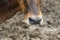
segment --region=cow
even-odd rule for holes
[[[24,13],[24,17],[23,22],[24,22],[29,25],[36,24],[40,24],[40,26],[43,22],[43,19],[40,7],[40,1],[42,0],[0,0],[0,24],[10,18],[16,14],[16,12],[21,11]]]

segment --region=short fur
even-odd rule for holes
[[[23,11],[25,15],[24,16],[26,20],[26,16],[28,18],[29,15],[31,16],[30,14],[32,13],[37,15],[38,14],[38,15],[41,15],[41,13],[39,13],[40,12],[39,7],[40,5],[39,5],[39,0],[0,0],[0,23],[4,22],[6,20],[13,16],[14,14],[16,14],[17,11]],[[30,13],[30,12],[32,12]],[[29,13],[29,14],[28,14]]]

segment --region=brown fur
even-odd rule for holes
[[[23,11],[25,15],[24,16],[26,20],[30,16],[30,17],[33,16],[36,13],[38,17],[38,15],[43,15],[40,13],[39,7],[40,5],[39,5],[39,0],[0,0],[0,23],[4,22],[6,20],[13,16],[14,14],[16,14],[17,11],[20,10],[20,11]],[[31,7],[31,4],[33,4],[34,5],[35,4],[35,9],[33,8],[34,6],[33,7]],[[32,3],[29,2],[31,1]],[[33,2],[32,1],[33,1]],[[30,4],[30,5],[29,4]],[[31,7],[31,8],[30,7]],[[33,9],[32,9],[33,8]],[[36,8],[37,8],[37,9]],[[36,10],[35,9],[36,9]],[[36,12],[35,12],[36,11]]]
[[[17,11],[20,10],[19,6],[16,0],[0,0],[0,24],[11,17],[15,14],[16,14]]]

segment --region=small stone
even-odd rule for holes
[[[60,38],[60,35],[57,35],[57,38]]]

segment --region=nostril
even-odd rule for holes
[[[29,22],[32,23],[36,22],[33,20],[35,19],[30,18],[29,17]]]
[[[29,22],[32,24],[34,24],[38,23],[39,24],[41,20],[42,19],[37,19],[29,18]]]

